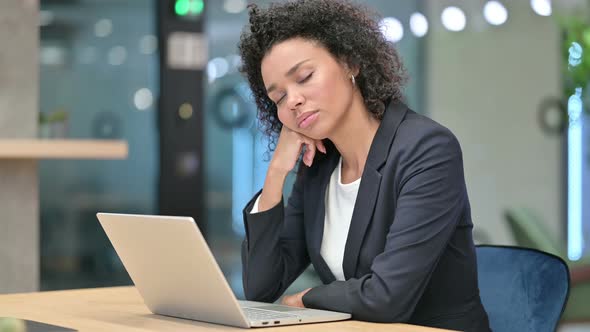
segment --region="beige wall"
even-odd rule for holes
[[[499,27],[488,26],[483,20],[481,12],[482,1],[463,2],[474,7],[465,8],[468,17],[467,28],[462,32],[456,33],[445,31],[440,22],[440,14],[446,5],[457,5],[456,1],[427,0],[426,7],[427,17],[434,18],[426,43],[426,89],[427,111],[430,116],[448,127],[458,136],[463,148],[467,184],[471,200],[473,219],[477,227],[489,234],[493,243],[509,244],[513,241],[503,219],[503,210],[511,206],[527,206],[535,209],[545,220],[554,236],[562,236],[565,222],[562,218],[562,154],[560,138],[543,135],[537,123],[537,108],[542,99],[548,96],[558,96],[560,91],[560,75],[559,32],[553,19],[538,16],[532,12],[527,1],[504,1],[509,11],[508,23]]]
[[[34,136],[36,132],[38,93],[38,29],[37,25],[38,7],[36,1],[24,0],[1,0],[0,5],[0,137],[21,138]]]
[[[0,0],[0,139],[11,138],[29,138],[36,137],[38,109],[38,4],[37,0]],[[31,291],[39,289],[39,245],[37,165],[35,161],[30,160],[10,161],[0,159],[0,293]]]

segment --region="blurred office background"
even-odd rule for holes
[[[39,244],[39,289],[46,290],[131,284],[130,280],[97,221],[95,212],[192,215],[198,222],[235,293],[242,297],[240,246],[244,233],[240,210],[262,185],[268,161],[267,143],[258,130],[255,106],[250,99],[248,87],[238,71],[240,61],[236,47],[242,27],[247,23],[246,5],[251,1],[265,6],[269,1],[221,0],[39,0],[38,89],[38,137],[45,139],[117,139],[127,141],[130,153],[125,160],[42,160],[38,162]],[[590,262],[590,142],[588,83],[590,79],[590,25],[587,0],[467,1],[442,0],[405,1],[365,0],[360,2],[379,12],[384,34],[395,44],[404,61],[410,77],[406,92],[409,107],[442,123],[455,133],[463,146],[466,180],[470,195],[476,243],[530,245],[560,255],[575,267]],[[292,286],[291,292],[319,283],[311,268]],[[590,322],[590,308],[580,314]]]

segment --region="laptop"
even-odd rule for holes
[[[131,278],[150,311],[156,314],[246,328],[311,323],[344,320],[351,318],[351,314],[319,310],[298,308],[276,304],[248,301],[238,301],[228,284],[195,222],[191,217],[181,217],[98,213],[97,217]]]

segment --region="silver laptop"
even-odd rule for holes
[[[229,286],[195,222],[191,217],[178,217],[98,213],[97,217],[149,310],[156,314],[247,328],[344,320],[350,318],[351,314],[319,310],[298,308],[269,303],[246,301],[238,301]]]

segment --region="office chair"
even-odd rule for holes
[[[568,261],[565,246],[560,245],[557,236],[553,236],[541,218],[532,209],[521,207],[513,208],[507,209],[505,213],[505,219],[510,230],[518,246],[536,249],[546,252],[554,254],[565,260],[569,268],[570,274],[571,287],[567,305],[562,317],[562,321],[569,322],[590,322],[590,307],[587,302],[590,297],[590,257],[585,257],[578,261]]]
[[[555,331],[566,304],[569,293],[569,271],[567,266],[561,258],[538,250],[516,247],[483,245],[476,247],[480,295],[484,306],[488,314],[491,329],[496,332],[512,331],[527,332],[534,332]]]

